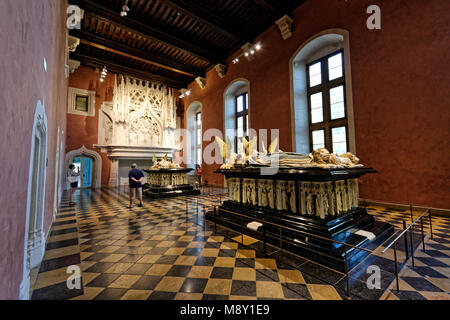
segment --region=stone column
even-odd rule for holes
[[[115,159],[111,159],[110,173],[109,186],[110,187],[118,187],[118,183],[119,165],[119,160]]]

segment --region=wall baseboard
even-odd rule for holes
[[[376,200],[366,199],[360,199],[359,201],[360,205],[370,205],[386,207],[386,208],[396,210],[410,210],[410,205],[394,203],[385,202]],[[412,205],[413,212],[414,211],[418,211],[423,212],[428,209],[430,209],[432,215],[446,217],[450,217],[450,209],[448,209],[428,207],[417,205]]]

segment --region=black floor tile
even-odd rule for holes
[[[119,261],[119,262],[124,263],[135,263],[143,257],[143,255],[135,254],[128,254]]]
[[[127,291],[127,289],[108,288],[104,290],[101,293],[95,297],[94,300],[120,300],[120,299]]]
[[[418,266],[417,266],[413,268],[410,266],[407,267],[424,277],[441,278],[447,278],[447,276],[442,274],[430,267]]]
[[[259,281],[274,281],[278,282],[279,281],[279,277],[277,271],[273,270],[257,269],[256,272],[256,280]]]
[[[174,265],[168,272],[166,275],[166,276],[183,277],[187,277],[192,268],[191,266]]]
[[[308,274],[324,281],[330,284],[334,284],[344,277],[344,275],[338,272],[319,265],[312,262],[307,262],[296,268],[299,270],[304,274]]]
[[[74,255],[70,255],[53,259],[47,260],[42,261],[40,268],[39,273],[45,272],[61,268],[79,264],[81,262],[79,254],[72,254]]]
[[[140,263],[134,265],[125,272],[125,274],[134,275],[142,275],[146,273],[149,270],[152,265],[153,264],[140,264]]]
[[[76,245],[78,244],[78,238],[74,238],[72,239],[64,240],[60,241],[47,243],[46,250],[50,250],[55,249],[66,247]]]
[[[302,284],[298,284],[287,283],[283,284],[282,283],[282,288],[284,295],[286,299],[303,299],[312,300],[312,297],[309,292],[306,285]]]
[[[208,279],[199,279],[187,278],[183,284],[182,289],[181,287],[180,292],[191,293],[203,293],[208,281]]]
[[[423,278],[410,277],[406,277],[402,276],[401,279],[408,283],[409,285],[418,291],[440,292],[444,291],[434,285],[430,282]]]
[[[96,264],[92,266],[85,270],[85,272],[96,273],[102,273],[106,271],[114,265],[114,263],[101,262],[97,262]]]
[[[426,265],[432,267],[448,267],[448,265],[436,259],[429,257],[431,258],[425,257],[418,257],[414,258],[417,259]]]
[[[174,300],[175,297],[177,293],[172,292],[168,292],[154,291],[148,298],[147,300]]]
[[[34,290],[32,294],[31,300],[67,300],[79,296],[83,294],[83,284],[80,289],[69,289],[66,282]]]
[[[162,256],[154,263],[157,264],[168,264],[173,265],[175,263],[179,256],[173,255],[168,255],[166,256]]]
[[[412,300],[416,301],[421,300],[427,300],[426,298],[419,293],[415,291],[402,291],[398,292],[394,290],[391,290],[395,296],[396,296],[401,300]]]
[[[88,287],[102,287],[106,288],[120,276],[119,274],[101,274],[86,285]]]
[[[216,295],[208,294],[204,294],[202,298],[202,300],[218,300],[222,301],[229,300],[229,297],[224,295]]]
[[[255,261],[254,259],[246,258],[237,258],[235,263],[235,267],[244,268],[255,268]]]
[[[203,249],[204,248],[188,248],[186,249],[185,249],[182,255],[189,256],[199,256]]]
[[[210,277],[212,278],[221,279],[232,279],[234,268],[218,267],[214,267]]]
[[[145,290],[154,290],[159,283],[161,281],[163,277],[157,276],[142,276],[137,282],[133,284],[132,289]]]
[[[231,291],[231,295],[240,296],[247,296],[256,297],[256,282],[254,281],[247,281],[233,280],[232,283]]]
[[[69,229],[54,230],[50,232],[50,236],[60,235],[65,234],[78,232],[78,228],[67,228]]]
[[[199,257],[198,257],[195,263],[196,266],[214,266],[214,265],[216,258],[214,257],[205,257],[201,256]]]

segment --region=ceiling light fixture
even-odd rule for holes
[[[102,70],[100,78],[100,82],[104,82],[105,79],[107,75],[108,71],[106,67],[106,64]]]
[[[244,50],[244,52],[234,59],[232,61],[233,64],[235,64],[239,63],[240,60],[238,59],[243,56],[244,56],[248,58],[256,54],[256,52],[261,50],[262,48],[262,47],[261,43],[257,42],[259,43],[252,45],[249,44],[248,47],[243,48]]]
[[[120,14],[122,18],[123,17],[125,17],[129,14],[128,13],[130,10],[127,4],[128,4],[128,0],[126,0],[123,6],[122,5],[122,10]]]
[[[191,91],[192,90],[182,89],[181,92],[182,94],[178,97],[181,99],[182,99],[190,95]]]

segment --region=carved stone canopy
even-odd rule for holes
[[[77,48],[80,43],[80,39],[77,38],[72,36],[69,36],[68,39],[68,48],[70,52],[75,52]]]
[[[226,74],[227,70],[227,66],[222,64],[217,64],[215,67],[215,69],[217,73],[220,78],[224,78]]]
[[[280,30],[282,38],[285,40],[291,37],[292,35],[292,27],[294,20],[287,15],[284,16],[276,22]]]
[[[203,89],[206,87],[206,78],[200,77],[198,77],[195,79],[200,88]]]

